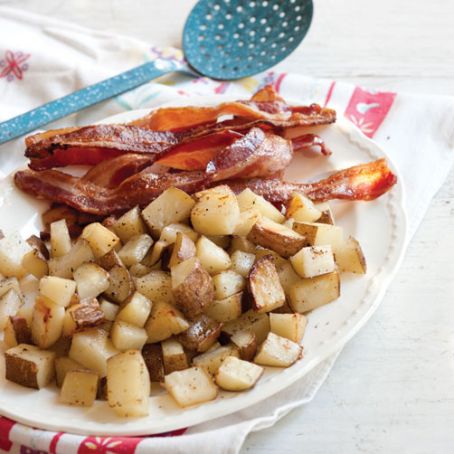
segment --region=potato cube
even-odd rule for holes
[[[71,371],[82,370],[87,370],[82,365],[68,357],[63,356],[61,357],[56,357],[55,361],[56,383],[58,387],[61,387],[64,381],[66,374]]]
[[[277,261],[276,265],[276,269],[279,277],[280,282],[286,296],[288,297],[291,286],[295,283],[300,281],[301,277],[297,274],[289,261],[285,260],[284,262]]]
[[[253,387],[263,373],[263,368],[250,362],[239,359],[233,356],[228,356],[222,363],[216,374],[215,381],[223,389],[229,391],[241,391],[249,389]]]
[[[172,289],[175,300],[175,304],[187,317],[194,317],[203,312],[212,302],[214,298],[214,287],[212,278],[202,266],[199,260],[195,257],[193,257],[171,268]]]
[[[124,305],[118,314],[117,319],[134,325],[143,328],[150,314],[152,304],[150,300],[143,295],[137,292],[135,292],[132,296],[125,301]]]
[[[252,254],[256,254],[256,248],[255,244],[250,241],[245,237],[239,236],[234,236],[231,241],[230,249],[230,253],[233,254],[237,250]]]
[[[301,339],[303,338],[307,322],[307,320],[305,316],[299,313],[286,314],[270,313],[270,322],[271,332],[285,338],[292,340],[293,342],[300,343]]]
[[[197,193],[196,197],[198,200],[191,212],[191,221],[194,228],[197,232],[206,235],[229,235],[234,233],[240,214],[240,210],[235,195],[228,186],[222,185]]]
[[[131,350],[129,349],[141,350],[145,344],[148,337],[147,333],[144,329],[126,322],[119,320],[114,322],[111,333],[112,342],[115,348],[121,351]]]
[[[166,272],[158,270],[155,270],[142,277],[134,279],[137,291],[149,299],[153,303],[157,301],[172,303],[174,300],[172,290],[172,282],[170,274]]]
[[[212,304],[206,309],[205,313],[211,318],[216,321],[221,322],[225,322],[236,319],[241,315],[242,311],[242,298],[243,292],[241,292],[221,300],[214,300]]]
[[[129,272],[132,277],[142,277],[148,274],[152,271],[152,268],[144,265],[140,263],[134,265],[129,268]]]
[[[233,295],[242,291],[246,286],[246,280],[239,274],[231,270],[221,272],[213,277],[213,281],[215,289],[215,299],[220,300],[227,298]]]
[[[106,254],[117,246],[121,242],[118,236],[98,222],[89,224],[85,227],[82,233],[81,238],[87,240],[92,250],[95,257],[100,257]]]
[[[74,272],[74,278],[77,284],[77,290],[78,294],[81,299],[88,298],[94,298],[108,289],[110,285],[110,280],[109,273],[98,265],[94,263],[87,263],[82,265],[76,270]]]
[[[107,362],[107,381],[108,403],[110,407],[114,409],[118,415],[126,417],[138,417],[148,415],[148,403],[150,391],[150,380],[147,368],[140,351],[134,350],[129,350],[111,357]]]
[[[264,341],[270,330],[270,324],[268,315],[264,313],[258,313],[253,310],[249,310],[241,315],[238,319],[225,323],[222,327],[222,332],[229,336],[229,337],[240,331],[251,330],[255,333],[257,343],[259,344]]]
[[[185,319],[182,313],[170,304],[163,301],[157,301],[153,303],[150,316],[145,326],[148,334],[148,342],[152,343],[161,341],[180,333],[188,329],[190,325]]]
[[[243,236],[247,236],[256,222],[261,217],[261,213],[255,208],[252,208],[245,211],[240,211],[239,219],[234,231],[234,235]]]
[[[163,382],[165,374],[164,369],[164,365],[161,344],[148,344],[143,347],[142,351],[142,355],[144,359],[150,378],[150,382]]]
[[[336,269],[336,263],[335,265],[332,249],[330,245],[326,245],[324,246],[312,246],[303,248],[296,254],[290,258],[291,263],[296,272],[302,277],[306,278],[310,278],[325,274],[332,272]]]
[[[15,347],[11,348],[5,352],[5,366],[6,370],[5,375],[7,380],[14,382],[23,386],[39,389],[45,387],[53,380],[55,371],[54,366],[55,356],[54,352],[42,350],[35,346],[24,344],[20,344]]]
[[[302,194],[294,192],[292,198],[287,206],[286,217],[289,218],[293,218],[297,222],[314,222],[318,220],[321,216],[321,211],[317,209],[312,201]]]
[[[231,261],[228,253],[204,236],[201,236],[196,244],[196,252],[202,266],[211,274],[215,274],[228,269],[231,265]]]
[[[133,265],[141,262],[153,244],[153,239],[147,234],[144,233],[130,238],[126,244],[119,250],[118,254],[120,258],[126,267],[129,267]]]
[[[31,248],[21,237],[19,233],[13,233],[0,239],[0,273],[7,277],[13,277],[22,278],[26,273],[26,271],[22,265],[23,256],[31,250]]]
[[[350,237],[335,249],[335,260],[340,271],[345,272],[350,272],[360,274],[365,274],[367,270],[366,261],[360,245],[358,241],[352,237]]]
[[[100,377],[106,376],[107,368],[107,359],[118,353],[118,350],[114,348],[113,344],[108,338],[108,332],[98,328],[94,328],[73,335],[70,351],[68,356],[75,361],[77,361],[85,367],[98,373]]]
[[[319,223],[323,223],[328,224],[335,225],[334,215],[328,202],[323,202],[325,203],[320,203],[315,205],[316,208],[322,213],[320,217],[317,221]]]
[[[261,215],[269,219],[278,223],[282,223],[285,219],[285,218],[279,211],[276,207],[262,197],[256,194],[248,188],[240,193],[237,197],[239,207],[242,212],[252,209],[257,210]]]
[[[255,363],[266,366],[279,367],[288,367],[302,357],[302,348],[296,343],[288,339],[282,337],[270,332],[265,340],[259,348],[254,360]]]
[[[238,348],[240,358],[247,361],[252,361],[256,353],[257,349],[257,341],[255,332],[249,329],[244,329],[246,330],[236,332],[229,338],[233,345]],[[267,333],[263,336],[266,337]]]
[[[193,242],[197,241],[199,234],[192,229],[191,227],[186,224],[178,223],[174,223],[176,224],[171,224],[164,227],[161,232],[159,239],[159,241],[164,241],[169,245],[174,244],[177,238],[177,234],[180,233],[184,235],[188,238]]]
[[[192,351],[203,352],[207,351],[218,339],[221,331],[221,324],[211,319],[203,313],[193,320],[189,328],[178,336],[178,339],[185,348]]]
[[[33,249],[25,254],[22,260],[22,265],[26,272],[34,275],[38,280],[49,273],[49,269],[47,261],[41,253],[37,249]]]
[[[340,295],[340,279],[338,271],[309,279],[303,279],[296,283],[290,288],[289,295],[289,302],[291,307],[295,312],[304,313],[331,302],[337,299]]]
[[[60,257],[67,254],[72,249],[71,240],[65,218],[60,220],[50,223],[50,235],[51,253],[52,257]]]
[[[15,316],[22,305],[23,304],[21,298],[15,289],[11,287],[0,299],[0,331],[4,330],[10,316]]]
[[[185,353],[182,345],[177,340],[173,339],[168,339],[161,342],[163,359],[165,374],[169,374],[175,371],[187,369],[189,366],[187,357]]]
[[[305,237],[308,245],[315,246],[331,245],[333,251],[336,251],[339,246],[343,243],[343,230],[341,227],[322,223],[313,223],[305,222],[307,223],[294,222],[293,229]]]
[[[163,192],[163,193],[149,204],[142,212],[142,216],[151,231],[155,235],[159,235],[162,229],[169,224],[178,223],[187,220],[195,203],[191,196],[179,189],[172,187]]]
[[[76,282],[72,280],[68,279],[61,278],[56,276],[46,276],[41,278],[39,284],[39,290],[41,295],[49,299],[55,303],[63,307],[67,307],[70,303],[73,296],[76,290]]]
[[[227,345],[225,346],[221,346],[213,350],[210,350],[206,352],[194,357],[192,361],[193,365],[199,367],[203,367],[208,372],[212,375],[215,375],[222,363],[227,357],[232,356],[239,356],[238,349],[231,345]]]
[[[178,232],[174,243],[172,249],[172,253],[170,257],[168,266],[171,268],[191,258],[196,256],[196,247],[193,241],[183,233]]]
[[[88,242],[84,239],[80,238],[73,246],[68,254],[63,256],[50,259],[48,263],[49,269],[49,274],[52,276],[56,276],[68,279],[71,279],[75,270],[84,263],[90,262],[94,261],[94,255]]]
[[[63,324],[63,335],[69,337],[78,332],[88,328],[96,327],[102,325],[105,320],[104,318],[104,314],[96,300],[94,300],[95,304],[75,304],[70,306],[66,311]]]
[[[209,374],[203,368],[195,367],[179,371],[177,371],[165,376],[164,386],[169,393],[181,407],[186,407],[215,399],[218,392],[218,388],[213,382]]]
[[[121,303],[126,300],[129,296],[133,294],[135,287],[134,282],[127,269],[122,266],[115,265],[109,272],[109,287],[105,291],[105,295],[111,300],[117,303]]]
[[[168,249],[169,245],[166,241],[158,240],[150,249],[146,256],[144,258],[141,263],[142,264],[149,267],[152,267],[158,264],[164,254]]]
[[[256,312],[269,312],[284,305],[285,301],[285,295],[282,287],[280,283],[279,277],[274,264],[274,258],[270,255],[265,255],[256,261],[250,272],[248,282],[249,291],[253,298],[253,307]]]
[[[65,308],[42,296],[38,296],[36,299],[31,326],[32,337],[34,344],[44,349],[49,347],[55,343],[60,337],[62,333],[65,313]]]
[[[20,316],[10,316],[7,320],[4,330],[4,342],[7,347],[10,348],[22,343],[31,344],[31,332],[26,319]]]
[[[98,258],[97,257],[96,263],[101,267],[107,271],[110,271],[114,266],[118,266],[123,267],[125,266],[121,259],[116,251],[116,250],[113,249],[106,254]]]
[[[70,405],[88,407],[92,406],[97,394],[98,382],[99,378],[97,374],[91,371],[85,370],[74,370],[68,372],[65,376],[60,393],[60,402]]]
[[[231,269],[245,278],[247,278],[256,258],[254,254],[249,253],[238,250],[231,255]]]
[[[113,223],[113,230],[123,243],[125,243],[131,238],[137,235],[143,234],[147,232],[146,227],[144,222],[141,217],[140,207],[136,206],[124,214]]]
[[[103,300],[100,300],[100,308],[102,311],[104,315],[104,319],[107,321],[114,321],[120,309],[120,307],[116,304],[112,303],[105,299],[101,299]]]

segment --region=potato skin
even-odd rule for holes
[[[142,355],[149,373],[151,383],[152,382],[164,382],[165,373],[164,370],[164,365],[161,344],[146,344],[142,350]]]
[[[7,351],[5,354],[5,359],[6,369],[5,376],[7,380],[20,384],[20,385],[32,388],[39,389],[37,378],[38,368],[36,364],[31,362],[26,361],[21,358],[11,355],[10,356]]]
[[[185,348],[192,351],[196,351],[202,353],[207,351],[216,341],[220,335],[222,324],[213,320],[207,316],[202,314],[196,319],[193,322],[189,328],[178,336],[178,339]]]
[[[31,332],[30,328],[27,323],[27,321],[24,317],[16,316],[10,316],[10,318],[14,331],[16,339],[17,344],[31,344]]]

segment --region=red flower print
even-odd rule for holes
[[[26,54],[22,52],[14,52],[8,49],[5,53],[4,58],[0,62],[0,78],[6,77],[7,81],[13,81],[16,77],[18,80],[22,80],[24,71],[28,70],[28,64],[24,62],[30,58],[30,54]]]
[[[88,437],[83,441],[78,450],[78,454],[106,454],[110,453],[123,454],[133,454],[137,445],[143,439],[136,437]]]

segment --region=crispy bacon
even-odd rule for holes
[[[278,179],[263,179],[237,180],[228,182],[229,186],[237,193],[246,188],[250,189],[275,204],[282,204],[287,202],[295,190],[305,193],[312,201],[321,202],[333,199],[358,200],[368,201],[376,199],[391,189],[397,183],[397,177],[388,166],[385,159],[380,159],[375,161],[351,167],[334,173],[325,179],[312,183],[295,183],[285,182]]]
[[[303,135],[296,137],[292,139],[293,151],[301,151],[306,149],[310,149],[314,147],[319,147],[321,153],[326,156],[331,156],[332,152],[326,145],[324,141],[320,136],[313,134],[303,134]]]

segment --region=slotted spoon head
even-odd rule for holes
[[[280,62],[296,49],[308,31],[313,16],[313,4],[311,0],[200,0],[193,9],[185,25],[183,36],[183,46],[186,58],[190,65],[198,72],[213,79],[234,80],[250,76],[266,70]]]

